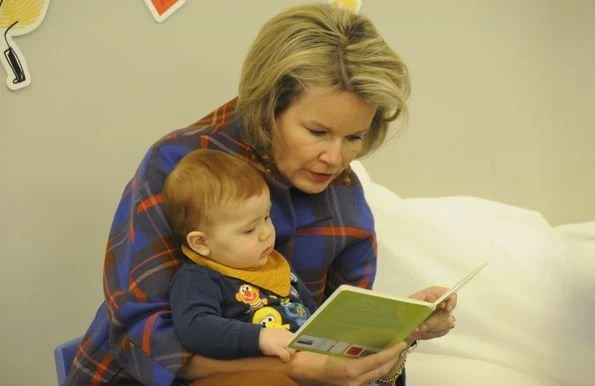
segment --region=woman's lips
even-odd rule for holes
[[[310,176],[313,181],[321,183],[324,182],[331,180],[335,175],[336,174],[322,173],[318,173],[310,171]]]

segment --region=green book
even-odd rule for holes
[[[347,285],[341,285],[298,330],[289,344],[290,348],[352,358],[365,356],[387,348],[402,341],[437,309],[438,305],[450,295],[461,288],[488,264],[484,263],[471,272],[433,303],[407,298],[403,298],[381,293],[375,291]]]

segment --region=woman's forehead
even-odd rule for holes
[[[303,90],[300,96],[289,107],[290,113],[297,119],[305,123],[309,123],[320,126],[322,128],[332,130],[338,127],[347,128],[351,131],[357,132],[367,130],[370,126],[376,110],[376,106],[370,103],[360,96],[353,92],[321,87],[311,87]]]

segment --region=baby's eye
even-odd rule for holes
[[[255,227],[251,228],[248,230],[246,230],[242,233],[246,234],[249,234],[253,232],[255,229]]]

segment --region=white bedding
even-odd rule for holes
[[[595,385],[595,244],[595,222],[552,228],[542,216],[536,212],[474,197],[450,197],[423,199],[402,199],[383,186],[373,183],[359,162],[352,165],[364,185],[367,198],[375,215],[379,250],[379,268],[375,289],[400,295],[405,295],[429,285],[451,285],[483,260],[490,264],[460,292],[457,310],[457,328],[445,338],[421,343],[418,351],[408,362],[409,383],[416,386],[435,385],[511,385],[528,386]]]

